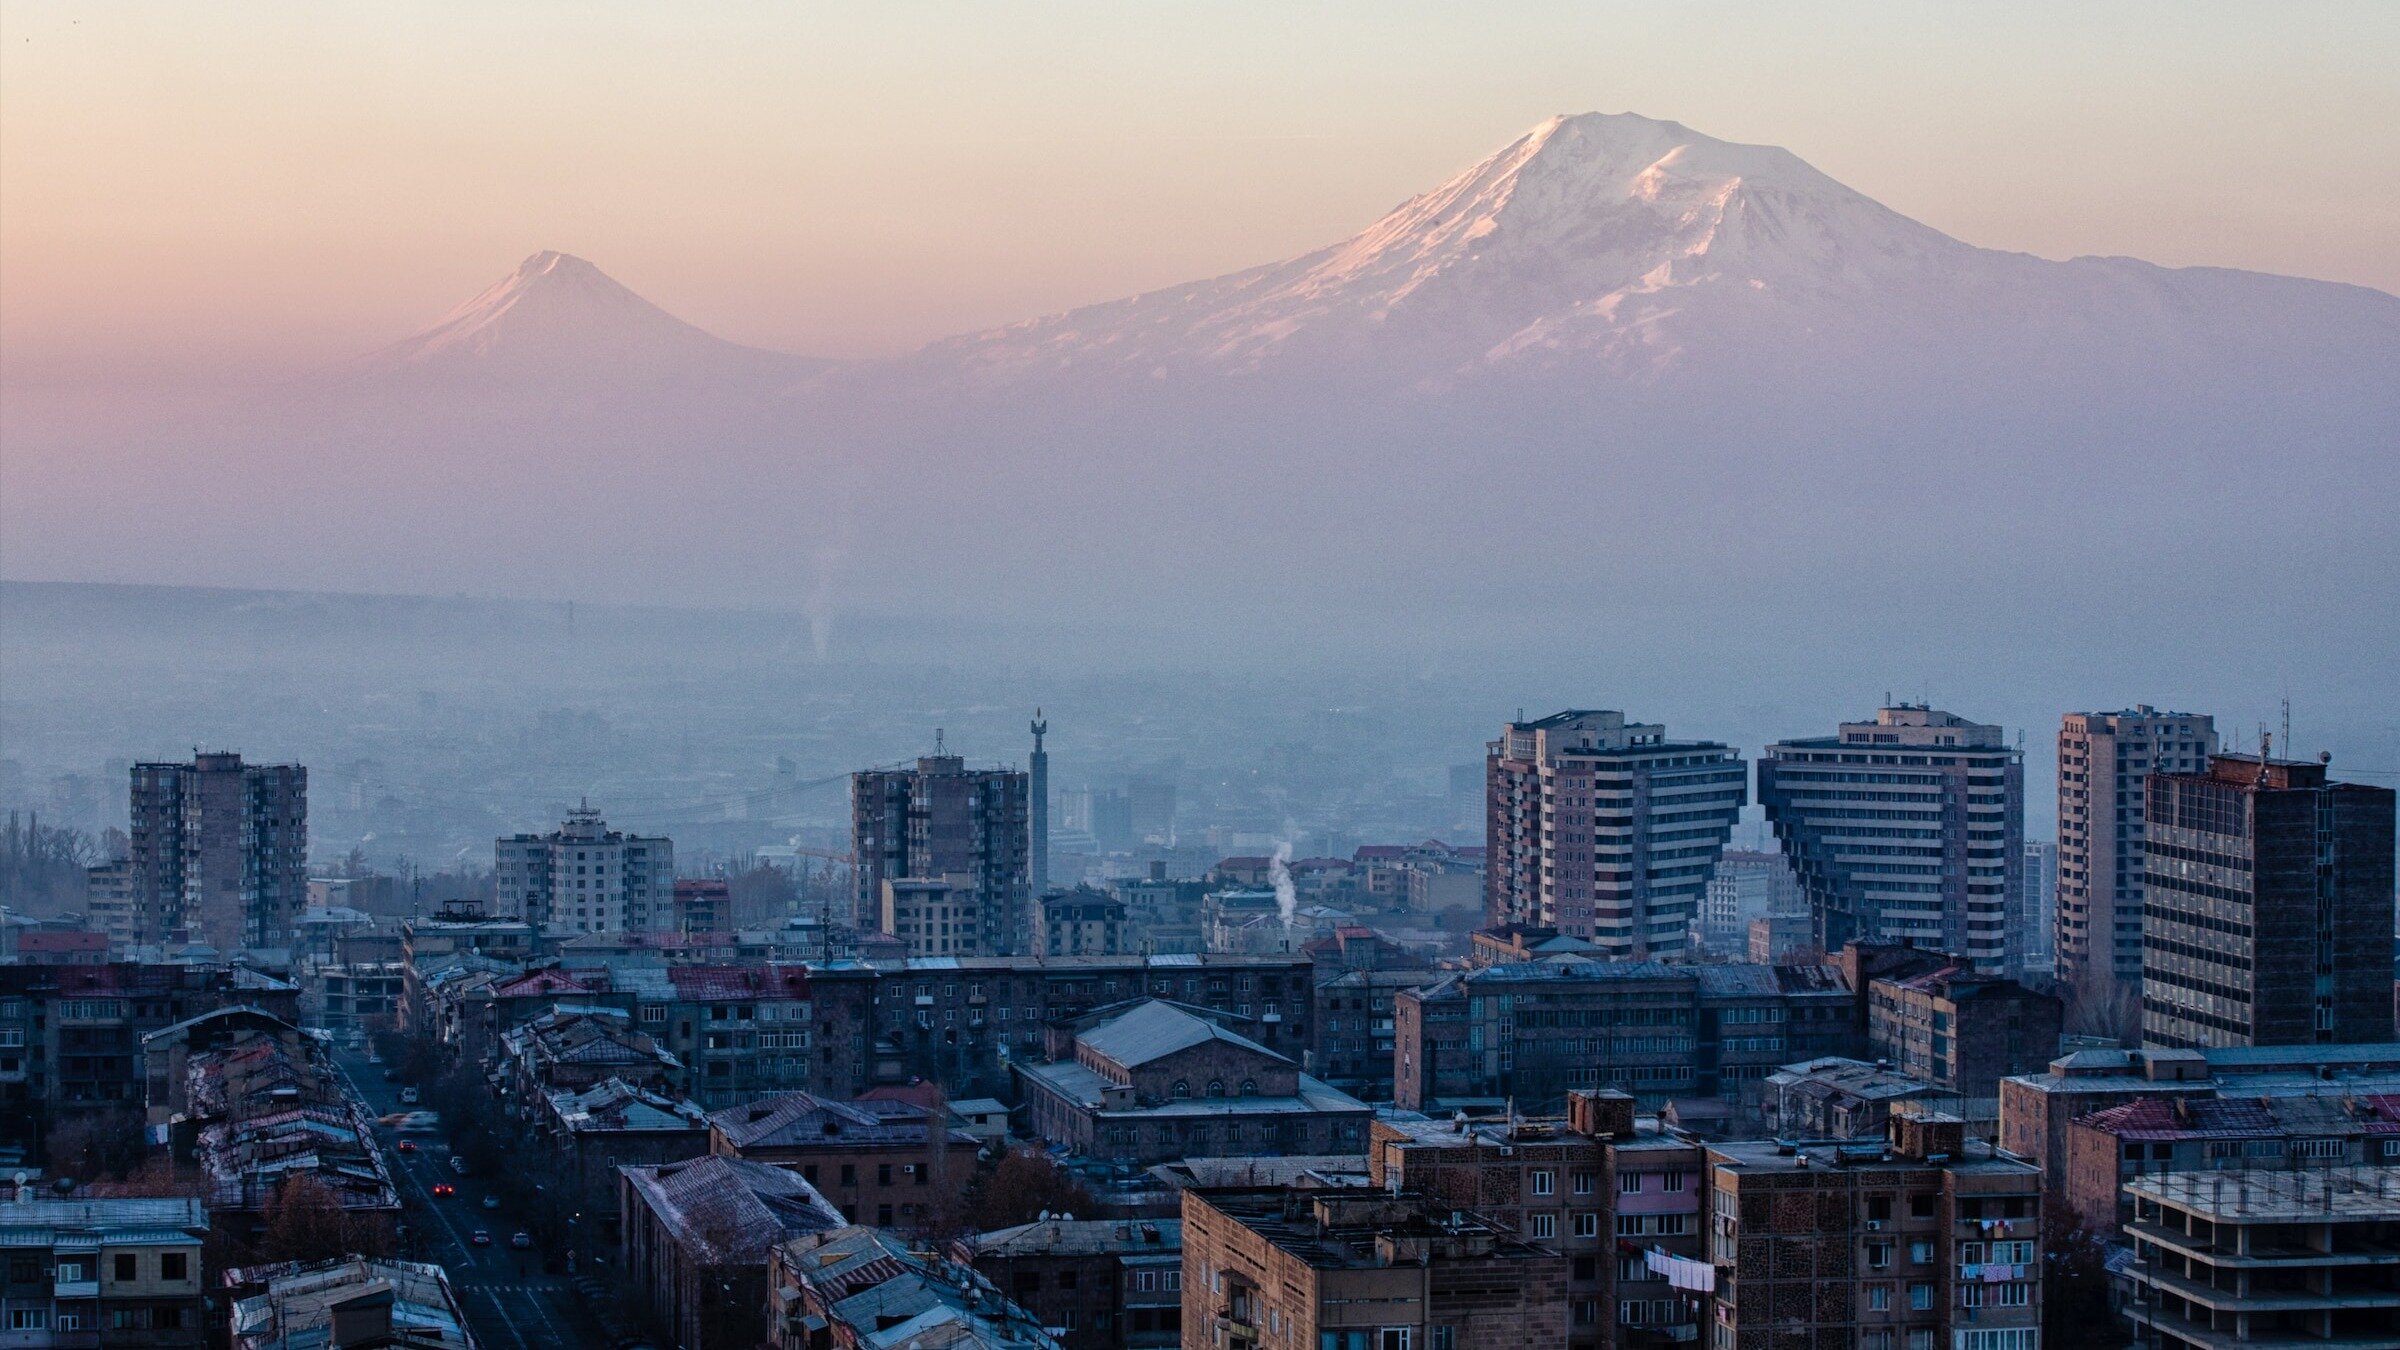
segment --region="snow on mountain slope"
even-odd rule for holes
[[[772,380],[806,372],[823,363],[728,342],[679,319],[624,287],[591,263],[568,254],[545,250],[528,257],[512,272],[419,333],[351,364],[342,374],[358,377],[412,381],[459,379],[499,382],[552,381],[608,383],[632,380],[648,384]]]
[[[1864,342],[1903,350],[1960,333],[2038,348],[2063,329],[2086,333],[2179,320],[2151,335],[2171,345],[2240,315],[2192,311],[2174,272],[2125,259],[2054,262],[1970,246],[1881,206],[1779,148],[1729,143],[1635,114],[1557,116],[1344,242],[1292,260],[936,343],[919,360],[991,384],[1071,370],[1162,377],[1205,371],[1248,374],[1272,369],[1367,368],[1416,381],[1564,365],[1640,376],[1727,354]],[[2392,304],[2380,293],[2258,276],[2264,285],[2354,292],[2349,303]],[[2215,289],[2239,288],[2238,273],[2216,273]]]

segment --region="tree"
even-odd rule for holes
[[[2065,1029],[2069,1034],[2099,1036],[2130,1045],[2140,1032],[2141,1010],[2138,980],[2120,980],[2101,962],[2089,962],[2059,991],[2065,1002]]]
[[[1090,1216],[1097,1202],[1083,1182],[1060,1167],[1046,1152],[1021,1147],[1006,1154],[995,1167],[979,1176],[971,1186],[965,1216],[978,1233],[1035,1221],[1045,1210],[1053,1215],[1072,1213]]]
[[[265,1205],[256,1258],[267,1261],[320,1261],[348,1255],[389,1256],[394,1252],[394,1237],[387,1219],[379,1214],[354,1214],[344,1207],[339,1193],[312,1174],[299,1173],[285,1179]]]
[[[2111,1305],[2108,1243],[2100,1234],[2082,1224],[2062,1197],[2051,1195],[2044,1200],[2043,1342],[2048,1345],[2086,1347],[2092,1350],[2125,1345],[2127,1338]]]
[[[800,892],[786,871],[771,865],[761,864],[732,874],[727,878],[730,921],[736,929],[778,927],[795,911]]]

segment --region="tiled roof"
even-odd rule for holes
[[[677,966],[668,968],[667,977],[680,999],[699,1001],[736,1000],[747,998],[806,998],[809,994],[806,968],[799,965],[763,964],[740,966]]]

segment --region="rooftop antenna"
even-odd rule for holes
[[[2291,703],[2288,686],[2280,703],[2280,742],[2286,746],[2286,753],[2292,753],[2291,720]]]
[[[935,756],[940,757],[944,752],[944,729],[937,726],[936,735]]]

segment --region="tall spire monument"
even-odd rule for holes
[[[1033,896],[1037,900],[1049,890],[1050,854],[1048,822],[1049,810],[1047,753],[1043,745],[1048,723],[1037,707],[1035,718],[1029,725],[1035,741],[1029,762],[1030,879]]]

